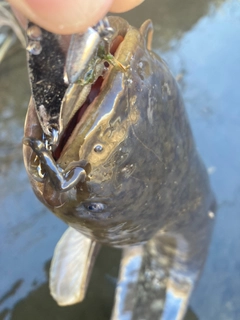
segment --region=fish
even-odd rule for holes
[[[78,72],[74,61],[81,38],[75,36],[69,40],[41,29],[41,33],[48,39],[48,46],[40,41],[35,46],[42,49],[34,52],[28,50],[29,71],[32,94],[27,113],[24,130],[23,151],[25,167],[34,192],[39,200],[60,219],[67,223],[69,227],[56,246],[50,272],[50,293],[60,305],[69,305],[81,301],[84,297],[97,253],[102,244],[123,249],[123,254],[111,320],[156,320],[179,320],[184,318],[191,293],[204,265],[213,229],[216,211],[216,200],[211,188],[207,171],[197,151],[182,96],[177,83],[164,60],[156,55],[151,49],[153,30],[152,22],[148,19],[138,30],[120,17],[107,17],[113,33],[108,40],[98,42],[96,50],[92,50],[88,64]],[[46,104],[48,93],[60,93],[60,100]],[[44,65],[49,55],[60,57],[54,64],[54,71],[49,62]],[[58,132],[53,141],[45,138],[53,128]],[[39,116],[41,107],[44,112],[46,121]],[[38,61],[42,61],[40,78]],[[46,130],[46,124],[52,124],[52,129]]]

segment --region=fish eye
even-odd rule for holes
[[[86,205],[86,209],[92,212],[101,212],[103,211],[105,207],[104,204],[100,203],[91,203]]]

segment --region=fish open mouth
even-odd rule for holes
[[[83,104],[81,104],[76,112],[72,118],[68,119],[68,123],[66,127],[62,133],[61,132],[61,137],[58,144],[53,153],[53,156],[56,161],[59,159],[64,149],[67,144],[69,139],[72,135],[74,130],[78,124],[82,120],[84,113],[85,115],[86,110],[90,108],[94,101],[98,96],[103,88],[106,84],[105,80],[111,71],[111,69],[115,67],[111,65],[111,63],[103,59],[102,64],[103,62],[103,67],[101,75],[97,77],[95,81],[91,84],[91,88]],[[117,35],[111,42],[110,50],[110,54],[114,57],[117,50],[124,39],[123,35]]]

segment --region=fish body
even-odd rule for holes
[[[110,47],[114,47],[117,38],[117,48],[114,52],[114,58],[125,68],[123,72],[117,68],[106,63],[100,60],[102,68],[88,94],[90,102],[62,146],[57,152],[45,150],[41,144],[43,132],[35,106],[34,98],[30,103],[26,120],[25,130],[24,161],[35,194],[52,212],[70,226],[95,242],[116,247],[123,247],[126,255],[135,255],[139,262],[139,277],[135,284],[134,298],[128,314],[129,319],[153,319],[183,319],[188,299],[205,259],[213,225],[212,217],[215,212],[215,199],[210,186],[206,170],[198,154],[178,86],[165,62],[151,51],[152,24],[147,20],[138,31],[123,19],[111,16],[108,21],[115,32],[110,42]],[[127,301],[123,294],[118,293],[112,320],[123,318],[124,311],[119,311],[120,301]],[[36,169],[41,159],[42,178],[37,180]],[[79,83],[73,83],[71,89],[80,93],[83,89]],[[121,275],[132,259],[123,259]],[[128,246],[137,246],[142,249],[132,252]],[[74,185],[69,182],[75,175],[79,178]],[[134,287],[127,282],[128,293]],[[98,93],[91,99],[94,89]]]

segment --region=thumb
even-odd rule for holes
[[[111,7],[113,0],[90,0],[88,1],[80,0],[9,0],[10,3],[14,8],[31,21],[52,32],[62,34],[81,32],[85,31],[88,27],[94,25],[103,17],[104,17]]]

